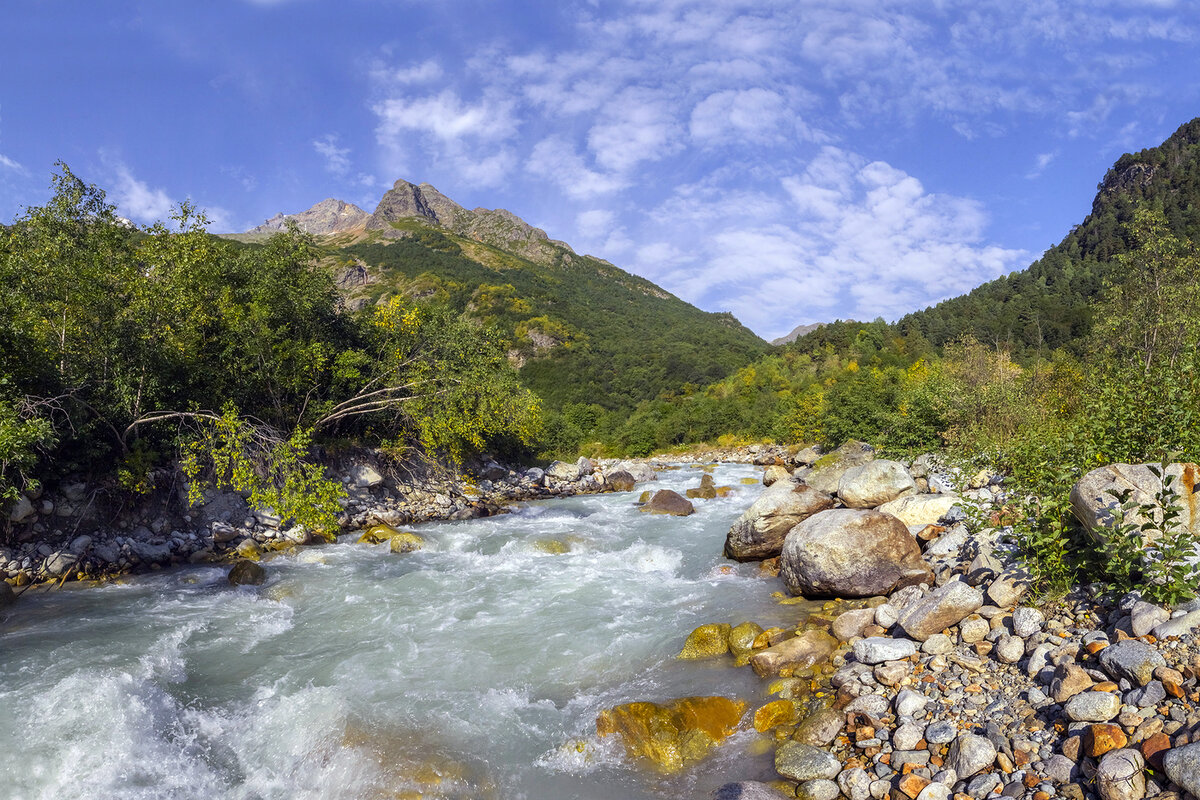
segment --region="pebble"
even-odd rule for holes
[[[894,707],[897,717],[914,717],[923,711],[929,701],[925,696],[919,692],[909,689],[904,689],[897,693],[894,703]]]
[[[895,639],[883,637],[871,637],[854,642],[853,649],[855,657],[860,663],[874,665],[908,658],[917,652],[916,643],[908,639]]]
[[[1106,722],[1113,719],[1120,713],[1121,705],[1120,698],[1112,693],[1096,691],[1086,691],[1075,695],[1068,700],[1064,707],[1064,712],[1069,719],[1079,722]]]
[[[1023,606],[1015,609],[1012,617],[1013,635],[1025,639],[1041,631],[1045,618],[1041,611],[1031,607]]]
[[[962,778],[968,778],[980,772],[992,764],[996,760],[997,750],[994,744],[987,738],[974,734],[968,733],[959,736],[953,743],[950,748],[946,763]]]

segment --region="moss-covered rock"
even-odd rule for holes
[[[533,541],[533,545],[536,549],[548,554],[557,555],[567,554],[570,550],[569,544],[557,539],[538,539]]]
[[[755,711],[753,725],[758,732],[765,732],[784,725],[793,725],[798,722],[799,716],[795,704],[789,699],[782,699],[767,703]]]
[[[255,541],[251,539],[246,539],[240,543],[234,551],[234,555],[239,559],[254,561],[259,561],[262,557],[264,552],[261,546]]]
[[[373,545],[389,543],[391,553],[407,553],[421,549],[425,542],[424,538],[412,531],[402,531],[387,525],[377,525],[368,529],[356,541],[360,543]]]
[[[400,531],[390,538],[390,552],[398,554],[409,553],[422,549],[425,543],[424,538],[414,532],[406,531]]]
[[[731,626],[727,624],[714,624],[701,625],[689,635],[678,658],[685,660],[693,660],[709,658],[719,656],[729,652],[729,638],[731,630]]]

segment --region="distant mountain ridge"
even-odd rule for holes
[[[369,214],[357,206],[333,198],[329,198],[318,203],[306,211],[295,214],[287,215],[280,213],[247,232],[247,234],[270,234],[285,230],[288,221],[294,222],[302,230],[315,235],[328,235],[360,230],[370,218]]]
[[[788,344],[805,335],[822,327],[826,323],[812,323],[799,325],[790,332],[782,337],[771,340],[770,344],[774,346],[780,346]]]

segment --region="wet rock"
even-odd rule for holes
[[[935,524],[959,502],[960,498],[952,494],[919,494],[903,496],[879,506],[877,510],[895,516],[907,526],[923,526]]]
[[[846,471],[852,467],[867,463],[874,458],[873,448],[862,442],[848,441],[834,451],[817,459],[805,477],[805,482],[815,489],[830,495],[837,493],[841,478]]]
[[[874,665],[906,658],[916,653],[917,649],[916,645],[912,640],[886,637],[871,637],[855,642],[853,646],[855,657],[861,664]]]
[[[694,513],[694,507],[692,503],[678,493],[668,489],[656,491],[647,504],[642,506],[640,510],[644,512],[677,516],[687,516]]]
[[[399,531],[390,538],[389,547],[389,551],[394,554],[403,554],[413,552],[424,548],[425,541],[420,535],[410,531]]]
[[[895,461],[880,459],[847,469],[839,479],[838,494],[845,506],[852,508],[872,508],[891,501],[905,495],[914,495],[917,491],[914,480],[903,465]]]
[[[789,740],[778,748],[775,757],[775,770],[786,779],[802,782],[817,779],[833,780],[841,771],[840,761],[831,754],[817,747]]]
[[[266,579],[266,570],[256,562],[243,558],[235,563],[228,574],[227,579],[230,585],[261,585]]]
[[[731,630],[731,626],[727,624],[706,624],[698,627],[689,635],[678,657],[683,660],[693,660],[709,658],[723,655],[729,651],[729,638]]]
[[[1146,793],[1146,784],[1144,771],[1145,765],[1141,754],[1131,749],[1120,749],[1108,753],[1101,759],[1096,772],[1095,783],[1101,800],[1142,800]]]
[[[916,540],[898,519],[876,511],[851,509],[832,509],[817,513],[801,522],[786,535],[781,558],[781,576],[791,593],[810,596],[862,597],[887,594],[899,587],[932,581],[932,573],[922,558]]]
[[[752,622],[743,622],[731,629],[728,636],[729,650],[734,656],[736,666],[744,666],[749,662],[749,658],[753,653],[753,643],[758,636],[763,633],[762,627]]]
[[[647,702],[628,703],[603,710],[597,718],[598,736],[619,735],[629,759],[646,759],[664,771],[674,772],[706,755],[709,749],[726,738],[737,728],[745,709],[745,703],[722,697],[688,697],[663,705]]]
[[[836,639],[823,631],[814,629],[806,631],[798,636],[784,641],[760,651],[750,657],[749,662],[754,671],[761,677],[780,675],[786,677],[796,671],[804,669],[825,661],[831,656],[838,644]]]
[[[16,602],[17,596],[11,585],[0,579],[0,608],[3,608]]]
[[[780,555],[787,533],[798,524],[818,512],[831,508],[836,504],[834,498],[803,484],[797,484],[789,479],[776,482],[761,494],[732,526],[727,536],[724,550],[726,557],[741,561],[764,559]]]
[[[908,636],[919,641],[923,641],[946,628],[956,625],[965,617],[983,606],[983,596],[980,591],[961,581],[950,581],[907,608],[901,615],[898,623]]]
[[[798,718],[798,710],[792,700],[782,699],[767,703],[755,711],[753,721],[754,729],[760,732],[766,732],[782,725],[788,725],[795,724]]]
[[[946,760],[947,767],[953,768],[960,779],[966,779],[973,776],[992,765],[996,758],[997,752],[995,745],[985,737],[968,733],[960,736],[952,743]]]
[[[1126,640],[1109,646],[1100,651],[1099,660],[1102,667],[1107,673],[1115,678],[1124,678],[1143,686],[1152,680],[1154,668],[1166,665],[1166,661],[1157,649],[1140,641]]]
[[[727,783],[715,790],[711,795],[711,800],[786,800],[786,796],[767,784],[755,781],[744,781],[735,783]]]
[[[1092,691],[1086,691],[1075,695],[1068,700],[1064,706],[1064,712],[1069,719],[1079,722],[1106,722],[1115,718],[1120,713],[1121,701],[1117,695],[1108,692]]]

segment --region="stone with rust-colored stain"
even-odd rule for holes
[[[1162,732],[1158,732],[1146,738],[1139,744],[1139,748],[1146,762],[1155,769],[1161,769],[1164,753],[1172,748],[1171,738]]]
[[[702,625],[695,629],[688,637],[678,658],[684,660],[693,660],[709,658],[719,656],[729,652],[729,638],[731,630],[731,626],[727,624],[714,624]]]
[[[1128,742],[1128,738],[1119,726],[1107,723],[1097,723],[1089,726],[1084,730],[1082,738],[1083,749],[1087,756],[1097,758],[1113,750],[1123,748]]]
[[[911,772],[902,777],[899,781],[897,787],[907,797],[915,799],[921,792],[924,788],[930,784],[929,780]]]
[[[757,731],[764,732],[785,725],[791,725],[796,723],[798,719],[798,711],[794,703],[790,700],[785,699],[770,702],[762,706],[755,712],[753,724]]]
[[[618,733],[629,759],[643,759],[668,772],[674,772],[706,755],[712,747],[724,740],[735,730],[745,710],[745,703],[717,696],[683,698],[664,705],[648,702],[627,703],[602,711],[597,719],[597,733],[602,737]]]

